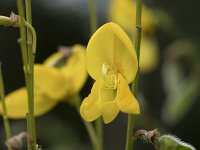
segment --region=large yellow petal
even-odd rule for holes
[[[80,113],[83,119],[89,122],[93,121],[98,118],[101,114],[101,109],[100,104],[98,100],[99,94],[99,86],[100,82],[98,81],[96,81],[93,86],[91,92],[91,94],[83,100],[83,101],[80,107]]]
[[[34,68],[34,73],[35,77],[34,79],[35,83],[34,85],[35,91],[36,93],[40,93],[43,95],[45,95],[54,100],[58,101],[65,97],[66,93],[67,95],[68,85],[66,84],[66,80],[65,78],[59,70],[55,68],[49,67],[42,65],[35,65]]]
[[[120,111],[125,112],[123,113],[134,114],[138,114],[140,113],[140,109],[139,105],[137,101],[131,92],[127,82],[120,73],[118,76],[118,90],[116,99],[118,107],[119,107]]]
[[[84,46],[80,45],[77,44],[72,47],[72,54],[70,54],[70,55],[64,63],[63,65],[59,66],[58,70],[59,69],[65,77],[67,81],[68,86],[70,87],[68,92],[70,96],[71,95],[78,93],[85,83],[88,76],[86,68],[86,63],[85,52],[86,48]],[[45,60],[44,65],[54,67],[55,63],[62,59],[63,55],[61,52],[57,52],[49,57]]]
[[[7,111],[8,117],[14,119],[19,119],[26,118],[26,114],[28,111],[28,102],[26,89],[24,87],[14,91],[7,95],[5,99]],[[35,115],[36,116],[40,116],[48,112],[52,109],[57,105],[57,102],[54,101],[48,97],[44,95],[37,93],[35,93],[34,96],[34,101],[35,109],[34,107]],[[0,112],[2,115],[2,105],[0,102]]]
[[[119,72],[120,73],[125,77],[129,84],[132,80],[133,80],[136,74],[138,67],[138,65],[136,53],[133,45],[131,41],[124,31],[117,24],[113,23],[107,23],[98,29],[91,38],[88,44],[86,54],[86,63],[87,69],[92,78],[96,80],[101,78],[102,76],[102,67],[103,63],[105,63],[109,65],[113,68],[115,72]]]
[[[88,97],[84,99],[81,105],[80,110],[81,115],[85,120],[90,122],[93,121],[102,115],[104,122],[105,123],[109,123],[114,120],[119,112],[119,108],[118,107],[115,99],[116,93],[116,91],[112,89],[109,89],[103,86],[103,80],[99,80],[95,82],[91,91],[91,93]]]

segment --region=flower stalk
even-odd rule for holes
[[[100,150],[99,147],[99,143],[97,137],[97,135],[92,124],[88,122],[86,122],[86,121],[82,119],[83,122],[85,126],[89,136],[91,142],[94,149],[96,150]],[[73,97],[73,100],[76,104],[76,109],[79,113],[81,99],[80,95],[77,95]]]
[[[91,35],[96,31],[97,27],[97,20],[95,8],[95,0],[89,0],[89,15],[90,27],[90,31]]]
[[[25,81],[27,89],[28,97],[28,119],[27,117],[28,123],[28,128],[29,126],[28,133],[32,141],[32,143],[28,143],[28,149],[31,150],[36,150],[36,132],[34,114],[34,94],[33,83],[34,85],[33,79],[34,81],[33,71],[35,50],[32,49],[33,41],[31,36],[32,36],[30,31],[27,32],[27,36],[26,33],[26,31],[24,17],[24,12],[23,1],[21,0],[17,0],[18,13],[19,13],[20,18],[19,24],[20,22],[20,37],[21,35],[20,41],[20,45],[22,54],[23,62],[25,70]],[[31,21],[31,2],[28,0],[26,2],[27,9],[26,7],[26,15],[27,21],[30,25]],[[28,47],[27,44],[27,39],[28,41]]]
[[[140,60],[140,50],[142,31],[141,23],[142,11],[142,0],[136,0],[136,26],[135,43],[135,47],[138,60],[138,63]],[[126,145],[125,149],[128,150],[133,150],[133,139],[132,139],[134,124],[134,115],[128,115],[128,121],[127,130]],[[140,68],[138,68],[138,69],[135,80],[132,83],[132,92],[135,97],[137,97],[138,84],[139,76],[139,72]]]
[[[8,119],[6,106],[5,99],[5,93],[3,79],[2,69],[2,65],[0,62],[0,98],[2,102],[2,108],[3,112],[2,110],[3,117],[4,129],[5,127],[6,140],[9,140],[11,137],[11,131],[9,121]],[[10,146],[8,144],[8,149],[11,150]]]

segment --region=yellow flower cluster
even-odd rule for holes
[[[44,114],[48,112],[55,107],[57,103],[70,96],[78,93],[84,84],[87,78],[87,72],[85,64],[85,47],[80,45],[76,45],[71,48],[67,48],[70,50],[60,51],[47,58],[43,64],[38,64],[34,65],[34,94],[35,116],[39,116]],[[21,88],[16,90],[7,95],[5,99],[7,108],[8,117],[14,119],[25,118],[28,111],[28,101],[26,87]],[[0,106],[0,112],[2,115],[2,111]]]

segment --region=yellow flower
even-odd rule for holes
[[[87,73],[85,61],[85,47],[78,45],[74,45],[68,56],[63,57],[63,52],[58,52],[49,57],[42,65],[38,64],[34,65],[34,92],[35,116],[40,116],[48,112],[54,108],[57,104],[59,102],[74,94],[78,93],[84,84],[87,78]],[[5,99],[9,118],[18,119],[25,118],[28,111],[28,101],[26,89],[27,88],[23,87],[14,91],[7,95]],[[0,102],[0,114],[2,114],[1,105],[2,105]]]
[[[39,116],[44,114],[52,109],[57,103],[57,99],[60,99],[65,96],[68,87],[65,83],[65,77],[61,74],[59,70],[41,65],[35,65],[34,68],[34,74],[35,78],[34,87],[34,96],[35,112],[35,116]],[[6,96],[5,100],[9,118],[17,119],[21,118],[25,118],[28,111],[28,101],[26,89],[27,88],[23,87],[12,92]],[[0,112],[2,115],[2,111],[0,108]]]
[[[145,73],[149,72],[153,70],[157,67],[159,59],[158,52],[158,46],[156,40],[148,38],[149,37],[142,36],[142,39],[140,53],[140,62],[139,64],[141,72]]]
[[[117,24],[113,23],[107,23],[97,30],[91,38],[88,44],[86,54],[86,63],[87,69],[91,77],[96,80],[92,88],[90,95],[84,99],[81,105],[80,110],[81,115],[85,120],[90,122],[93,121],[99,117],[102,116],[105,123],[108,123],[114,120],[117,115],[120,111],[130,114],[139,114],[140,112],[139,106],[137,101],[130,91],[128,84],[131,83],[135,76],[138,69],[138,63],[136,53],[131,41],[126,34]]]
[[[123,27],[126,31],[130,33],[134,33],[136,25],[136,7],[135,2],[132,0],[111,0],[109,11],[109,19],[114,22],[118,24]],[[143,31],[144,33],[148,33],[153,31],[156,23],[157,21],[154,16],[153,12],[147,6],[143,5],[142,16],[142,25]]]
[[[66,84],[69,86],[67,94],[69,96],[73,95],[79,92],[85,83],[88,76],[86,68],[85,47],[77,44],[72,47],[67,49],[65,48],[64,47],[64,52],[63,51],[59,51],[56,53],[47,58],[44,63],[45,66],[56,67],[56,64],[60,61],[63,61],[63,64],[60,62],[61,64],[58,68],[66,79]],[[63,56],[63,52],[64,54],[65,52],[67,56]]]

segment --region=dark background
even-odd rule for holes
[[[161,0],[146,0],[145,3],[152,8],[159,8],[165,11],[172,17],[179,29],[179,31],[172,36],[158,29],[156,33],[158,40],[161,60],[156,70],[150,73],[141,75],[140,80],[139,88],[148,100],[148,105],[150,106],[149,115],[158,121],[151,120],[149,121],[144,120],[142,124],[140,116],[136,117],[136,129],[142,129],[151,130],[161,126],[161,131],[174,134],[193,145],[198,149],[200,148],[199,140],[200,132],[199,109],[200,103],[200,99],[197,99],[190,112],[179,123],[172,127],[163,124],[161,120],[161,107],[166,97],[161,77],[161,69],[163,62],[163,50],[173,41],[180,38],[187,38],[196,41],[200,41],[200,21],[199,17],[200,11],[200,1],[196,0]],[[38,44],[37,42],[37,49],[36,63],[41,63],[44,59],[57,50],[58,46],[63,45],[70,46],[78,43],[86,46],[90,36],[87,0],[40,0],[42,1],[32,0],[33,24],[37,34]],[[46,115],[36,119],[37,125],[38,143],[42,145],[44,149],[50,150],[79,149],[89,149],[89,139],[86,131],[81,121],[77,112],[71,106],[61,103],[56,108]],[[0,26],[0,60],[3,64],[3,70],[6,94],[24,85],[20,49],[17,40],[19,37],[19,31],[15,28]],[[105,126],[104,140],[105,146],[104,150],[120,150],[124,149],[126,132],[126,114],[120,114],[115,121]],[[0,15],[9,16],[11,11],[17,13],[16,6],[16,1],[8,0],[0,0]],[[98,22],[99,26],[106,22],[106,18],[107,0],[97,1]],[[17,133],[26,129],[25,121],[21,120],[11,120],[13,133]],[[89,79],[86,85],[81,92],[83,97],[87,96],[92,85],[92,81]],[[138,150],[154,149],[150,144],[143,144],[138,140],[136,144]],[[1,118],[0,127],[0,149],[5,149],[3,146],[4,134],[2,120]]]

